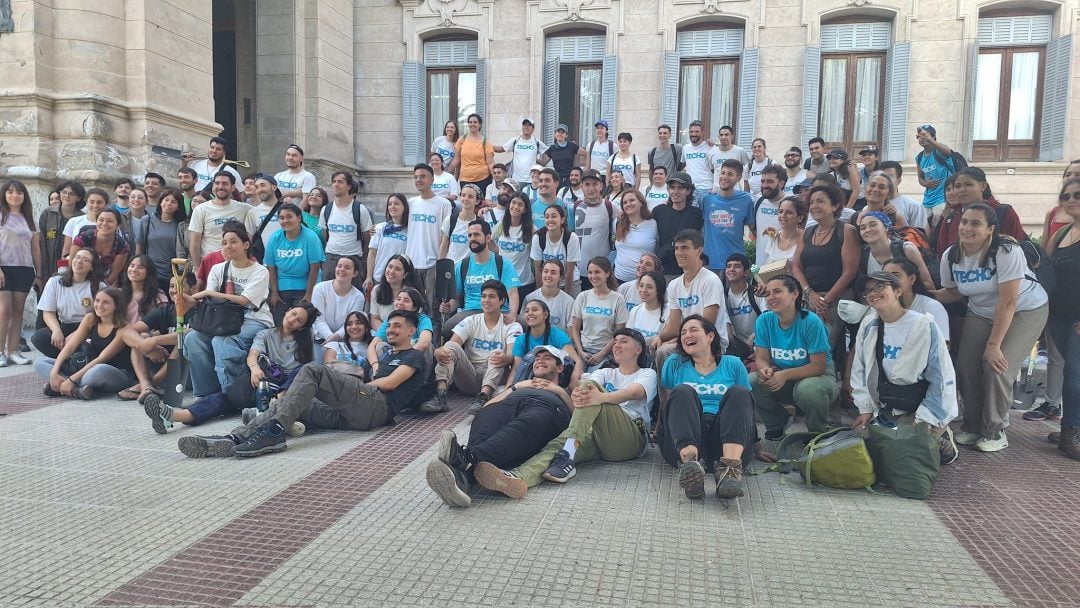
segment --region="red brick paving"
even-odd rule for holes
[[[1080,463],[1067,458],[1045,440],[1047,433],[1057,428],[1044,423],[1023,421],[1019,412],[1014,412],[1008,432],[1010,447],[996,454],[984,454],[963,447],[960,459],[953,465],[944,468],[928,504],[953,535],[1010,599],[1020,606],[1055,607],[1080,605],[1080,581],[1075,576],[1080,570]]]
[[[165,561],[102,598],[97,606],[184,604],[230,606],[436,442],[440,432],[457,424],[467,415],[464,400],[444,415],[407,418],[397,425],[380,430],[376,435]]]
[[[0,378],[0,417],[11,416],[62,402],[65,398],[48,398],[41,392],[45,382],[32,372]]]

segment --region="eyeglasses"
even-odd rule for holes
[[[888,285],[887,283],[882,282],[875,285],[864,290],[863,294],[864,298],[868,297],[872,294],[881,294]]]
[[[1066,193],[1060,195],[1059,200],[1061,202],[1065,202],[1069,200],[1080,201],[1080,191],[1075,191],[1070,194]]]
[[[801,156],[799,154],[791,153],[785,153],[784,156],[785,158],[790,157],[797,157]]]
[[[60,193],[61,196],[76,196],[76,192],[75,192],[71,190],[62,190]]]

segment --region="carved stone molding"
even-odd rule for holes
[[[674,0],[673,4],[678,5],[701,5],[700,12],[707,15],[716,15],[726,12],[722,5],[740,2],[745,2],[749,0]]]
[[[404,10],[413,10],[413,17],[426,20],[431,19],[436,20],[438,25],[444,27],[459,25],[462,17],[481,15],[481,4],[490,6],[490,1],[486,0],[397,0]]]
[[[584,18],[582,13],[586,10],[607,9],[611,7],[611,0],[542,0],[539,9],[540,12],[560,12],[565,13],[562,20],[573,22],[579,21]]]

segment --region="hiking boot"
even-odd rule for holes
[[[474,415],[479,413],[485,406],[490,397],[482,391],[477,394],[473,402],[468,409],[468,413]]]
[[[418,413],[423,414],[434,414],[446,412],[449,410],[447,399],[447,395],[445,391],[439,391],[434,397],[424,402],[417,409]]]
[[[465,470],[452,466],[440,457],[435,457],[428,463],[426,474],[426,480],[431,490],[435,492],[444,503],[451,507],[466,508],[471,506],[471,484]]]
[[[964,446],[971,446],[976,444],[982,437],[977,433],[961,432],[954,434],[954,440],[956,444]]]
[[[17,365],[28,365],[32,363],[32,360],[29,358],[24,356],[18,352],[11,354],[8,356],[10,363]]]
[[[436,457],[444,461],[452,467],[464,471],[468,471],[470,464],[470,460],[467,448],[460,445],[454,432],[449,430],[445,430],[441,433],[437,448]]]
[[[184,455],[190,458],[221,458],[234,456],[234,449],[237,444],[236,438],[231,435],[223,436],[192,436],[179,438],[178,448]]]
[[[957,460],[958,456],[958,448],[951,428],[946,427],[944,432],[938,439],[940,459],[940,463],[942,466],[951,464]]]
[[[1061,407],[1052,405],[1047,403],[1043,403],[1038,407],[1028,411],[1022,415],[1023,419],[1031,421],[1050,420],[1056,421],[1061,419],[1062,416]]]
[[[158,434],[167,434],[167,429],[173,426],[171,419],[173,408],[165,404],[158,395],[152,393],[148,393],[143,400],[144,413],[151,419],[153,430]]]
[[[743,475],[742,459],[720,458],[714,465],[715,495],[721,499],[728,499],[743,496],[744,492],[742,479]]]
[[[1008,441],[1004,430],[1000,430],[994,438],[980,438],[975,444],[975,449],[984,452],[995,452],[1000,451],[1008,447]]]
[[[272,421],[260,427],[245,441],[234,448],[234,455],[241,457],[255,457],[283,451],[287,448],[285,432],[276,421]]]
[[[551,462],[549,466],[543,474],[543,478],[549,481],[560,483],[564,483],[576,475],[576,467],[573,459],[566,450],[560,450]]]
[[[1069,457],[1075,460],[1080,460],[1080,427],[1062,427],[1062,438],[1059,447]]]
[[[504,470],[489,462],[481,461],[474,467],[473,472],[477,482],[480,486],[490,491],[497,492],[514,499],[521,499],[527,494],[528,486],[526,482],[509,471]]]
[[[691,460],[684,463],[680,466],[678,475],[679,483],[688,499],[701,499],[705,496],[704,482],[705,470],[701,463],[696,460]]]

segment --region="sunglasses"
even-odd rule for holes
[[[801,155],[794,153],[785,153],[784,156],[785,158],[790,157],[798,157]]]

